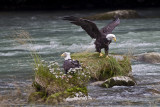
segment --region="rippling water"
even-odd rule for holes
[[[69,14],[80,16],[86,16],[87,12],[83,13],[81,12],[78,14],[74,12],[68,12],[64,13],[60,12],[52,13],[44,13],[46,12],[38,13],[4,13],[6,12],[0,14],[0,65],[0,93],[4,94],[8,92],[8,90],[13,90],[16,88],[15,84],[19,84],[20,87],[23,88],[28,84],[32,83],[34,73],[32,69],[32,61],[29,50],[35,49],[41,56],[45,60],[55,60],[62,64],[63,59],[59,57],[63,52],[68,51],[72,53],[74,52],[89,51],[95,51],[93,43],[94,42],[80,27],[73,25],[66,21],[61,20],[62,17]],[[160,105],[160,95],[157,93],[153,93],[156,91],[160,91],[160,64],[151,64],[133,61],[132,64],[132,72],[138,85],[133,87],[115,87],[107,89],[98,87],[88,86],[90,96],[96,100],[84,104],[88,105],[113,105],[122,106],[126,105],[135,106],[141,106]],[[134,54],[138,54],[148,52],[160,52],[160,18],[149,18],[143,19],[135,19],[121,20],[121,24],[114,30],[114,33],[117,37],[117,42],[110,43],[110,53],[125,54],[129,52]],[[17,44],[13,38],[13,35],[20,30],[23,30],[30,33],[34,44],[29,43],[24,45]],[[100,29],[110,21],[94,21]]]

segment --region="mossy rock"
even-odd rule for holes
[[[45,96],[46,96],[45,92],[33,92],[29,95],[28,100],[28,102],[31,103],[43,103],[45,100]]]
[[[106,58],[104,54],[104,57],[99,57],[99,53],[94,53],[84,52],[82,53],[75,53],[71,55],[72,59],[74,59],[79,60],[82,64],[83,69],[90,72],[91,78],[91,79],[98,80],[105,80],[114,76],[128,76],[130,73],[132,69],[131,70],[131,65],[130,58],[128,56],[122,55],[110,55],[109,58]]]
[[[58,93],[56,93],[49,96],[46,101],[47,104],[58,104],[58,102],[61,102],[65,99],[62,97],[62,93],[60,92]]]
[[[81,92],[84,96],[88,96],[88,91],[86,87],[80,87],[74,86],[76,87],[69,88],[64,91],[60,90],[56,93],[48,93],[46,92],[48,91],[44,92],[39,91],[31,93],[28,99],[28,102],[31,103],[37,103],[35,104],[39,103],[48,104],[53,104],[53,105],[57,104],[61,102],[64,102],[67,97],[72,98],[76,95],[74,94]]]
[[[66,89],[64,85],[64,87],[59,85],[60,84],[55,83],[55,81],[51,80],[46,80],[49,78],[45,77],[41,77],[37,75],[35,77],[35,81],[36,87],[34,87],[36,90],[40,88],[42,92],[43,89],[44,90],[49,94],[60,92],[65,90]],[[68,88],[70,87],[69,85]]]
[[[83,88],[77,87],[72,87],[74,88],[70,88],[66,90],[63,92],[61,92],[55,93],[47,97],[46,102],[48,104],[56,104],[60,102],[64,102],[66,98],[70,97],[70,98],[74,97],[76,93],[80,92],[83,93],[84,96],[88,96],[88,92],[86,87],[81,87]]]
[[[33,85],[36,90],[39,91],[38,89],[40,89],[40,91],[44,91],[48,94],[51,95],[51,94],[65,91],[66,89],[74,87],[73,84],[65,83],[67,82],[60,80],[62,79],[55,79],[54,75],[48,71],[42,71],[38,73],[35,75],[35,80],[34,85]]]
[[[88,96],[88,92],[86,87],[81,88],[79,87],[74,87],[72,88],[66,90],[66,91],[53,94],[48,97],[46,101],[47,104],[58,104],[60,102],[65,102],[66,100],[67,99],[76,97],[76,94],[80,93],[79,92],[83,95],[80,96]]]
[[[132,78],[124,76],[116,76],[118,77],[113,77],[106,80],[101,86],[107,88],[109,88],[115,86],[134,86],[136,83]]]
[[[117,16],[122,19],[138,18],[140,18],[140,15],[134,10],[114,10],[116,11],[112,11],[98,14],[91,16],[84,17],[85,19],[94,20],[106,20],[113,19],[115,15],[116,16]]]

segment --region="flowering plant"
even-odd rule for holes
[[[65,86],[68,84],[70,86],[77,86],[82,87],[86,86],[90,78],[90,73],[85,71],[81,68],[71,68],[67,73],[66,75],[63,70],[64,69],[61,69],[58,63],[54,61],[48,62],[43,60],[39,61],[42,63],[36,65],[38,66],[35,66],[35,71],[38,75],[41,74],[41,76],[47,76],[45,77],[49,79],[49,78],[60,86],[60,85]]]

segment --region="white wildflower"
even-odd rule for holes
[[[64,75],[61,76],[62,80],[63,79],[67,77]]]
[[[48,69],[53,72],[55,71],[53,67],[52,69]]]
[[[67,77],[72,78],[72,76],[70,75]]]
[[[50,68],[52,66],[50,65],[47,67]]]
[[[56,78],[59,78],[57,77],[59,76],[55,75]]]
[[[56,65],[60,65],[56,62],[55,63]]]
[[[43,60],[41,60],[41,62],[46,62]]]
[[[82,70],[82,67],[79,67],[80,70]]]
[[[66,82],[69,82],[69,79],[67,79]]]
[[[60,71],[60,68],[57,68],[58,71]]]
[[[49,71],[52,73],[53,73],[53,71]]]
[[[58,73],[52,72],[52,74],[56,75]]]

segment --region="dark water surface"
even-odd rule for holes
[[[48,61],[55,60],[62,64],[63,60],[60,56],[63,52],[68,51],[72,53],[74,52],[89,51],[95,51],[93,43],[94,42],[80,27],[73,25],[66,21],[61,20],[62,16],[69,15],[85,16],[85,15],[97,13],[97,12],[90,12],[53,12],[48,13],[44,12],[35,12],[31,13],[27,12],[22,12],[18,13],[12,12],[1,12],[0,15],[0,65],[0,93],[4,95],[10,91],[16,89],[17,84],[22,89],[26,87],[27,85],[31,85],[34,73],[33,70],[33,61],[30,55],[30,50],[35,50],[41,55],[43,59]],[[110,105],[115,106],[160,106],[160,93],[158,93],[160,90],[160,64],[151,64],[133,61],[132,64],[132,72],[138,85],[131,87],[115,87],[107,89],[98,87],[88,86],[89,94],[94,100],[89,102],[84,103],[84,105],[97,105],[106,106]],[[125,19],[121,20],[121,24],[114,30],[114,34],[115,34],[117,38],[117,42],[111,43],[110,48],[110,53],[125,54],[129,52],[134,54],[139,54],[147,52],[160,52],[160,18],[142,18],[140,19]],[[29,43],[22,45],[15,42],[13,35],[17,32],[23,31],[29,32],[33,40],[33,44]],[[99,28],[100,28],[107,24],[110,21],[95,21]],[[142,15],[145,14],[144,11],[140,11]]]

